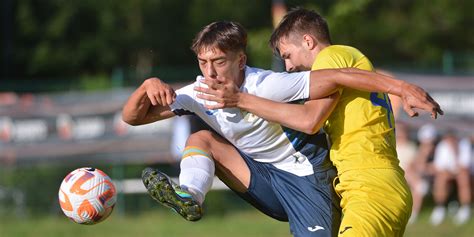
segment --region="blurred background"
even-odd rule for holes
[[[391,98],[397,122],[397,149],[414,197],[414,212],[405,236],[444,236],[455,233],[459,236],[473,236],[474,221],[471,217],[471,199],[474,188],[474,27],[474,1],[424,0],[354,0],[350,1],[334,0],[305,1],[301,0],[268,0],[256,1],[240,0],[123,0],[117,1],[1,0],[0,5],[1,23],[0,40],[0,236],[80,236],[104,234],[118,236],[140,235],[197,236],[289,236],[287,223],[277,222],[257,212],[216,181],[215,190],[210,193],[206,202],[206,218],[196,223],[186,222],[152,201],[145,192],[139,179],[142,169],[147,166],[159,167],[177,176],[179,155],[186,137],[194,128],[192,121],[185,117],[132,128],[121,121],[121,107],[134,89],[148,77],[157,76],[178,87],[194,80],[199,71],[194,54],[189,48],[194,35],[204,26],[213,21],[228,20],[240,22],[249,32],[248,65],[281,71],[282,66],[272,53],[267,43],[273,27],[289,8],[299,6],[316,10],[327,19],[334,44],[354,45],[367,55],[379,71],[422,86],[441,104],[446,115],[432,121],[426,113],[418,118],[408,118],[399,107],[399,99]],[[114,180],[119,191],[118,203],[113,214],[104,223],[91,227],[74,224],[62,215],[56,198],[61,181],[71,171],[82,166],[92,166],[103,170]]]

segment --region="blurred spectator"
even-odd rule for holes
[[[469,155],[471,158],[470,174],[471,194],[471,200],[474,195],[474,132],[472,132],[470,136],[468,136],[464,142],[465,142],[462,146],[463,148],[461,149],[468,149],[461,152],[467,152],[464,154],[469,154]],[[467,147],[466,144],[470,145],[470,147]]]
[[[11,106],[16,104],[18,100],[18,95],[13,92],[0,92],[0,107],[5,106]]]
[[[445,206],[448,199],[450,188],[453,179],[457,185],[457,191],[460,207],[454,217],[454,223],[459,225],[467,222],[470,217],[470,208],[471,196],[470,175],[469,171],[471,163],[471,145],[469,139],[459,139],[453,131],[447,131],[437,146],[435,151],[434,162],[435,172],[433,193],[434,199],[436,205],[431,215],[430,219],[431,225],[439,225],[444,219],[446,215],[446,208]]]
[[[410,218],[409,223],[413,223],[417,219],[419,211],[420,211],[423,198],[427,191],[427,182],[423,180],[422,173],[417,172],[416,162],[417,148],[416,144],[409,139],[409,130],[406,124],[401,123],[397,123],[396,128],[396,148],[399,160],[400,160],[400,165],[405,172],[405,177],[411,190],[413,198],[413,206],[412,213]]]
[[[416,169],[423,177],[428,178],[433,177],[435,172],[433,162],[435,149],[438,138],[438,133],[436,127],[432,124],[426,124],[421,126],[417,134],[419,145],[417,153],[416,165]]]

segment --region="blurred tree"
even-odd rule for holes
[[[474,8],[474,1],[455,0],[457,1],[443,0],[424,1],[420,0],[395,0],[377,1],[373,0],[335,1],[326,1],[315,2],[305,1],[301,3],[307,7],[318,10],[327,18],[334,43],[352,45],[360,49],[373,59],[376,64],[391,64],[403,62],[413,66],[441,66],[443,54],[447,51],[460,52],[469,51],[474,54],[474,18],[471,13]]]
[[[138,78],[143,78],[153,73],[156,68],[175,66],[196,68],[194,56],[189,47],[195,33],[208,23],[218,20],[231,20],[241,22],[249,31],[249,63],[259,66],[269,68],[271,55],[267,43],[272,28],[271,13],[271,0],[262,1],[214,0],[122,0],[118,2],[110,0],[96,1],[91,0],[75,1],[53,0],[23,0],[1,5],[12,9],[11,20],[2,23],[2,33],[9,34],[2,37],[2,53],[4,59],[2,78],[59,78],[72,77],[79,78],[89,75],[109,75],[119,67],[132,72]],[[286,0],[288,7],[301,6],[317,10],[328,19],[334,43],[352,45],[359,48],[375,62],[377,66],[395,62],[406,62],[416,66],[430,65],[441,66],[441,61],[446,52],[472,52],[474,48],[474,19],[472,12],[474,1],[458,0],[435,0],[428,2],[421,0],[389,0],[385,1],[365,0],[342,1],[322,0],[318,1],[302,0]],[[4,8],[1,13],[9,13]]]

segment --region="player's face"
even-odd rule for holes
[[[279,43],[279,47],[280,55],[285,62],[286,70],[290,72],[311,70],[311,67],[314,60],[311,55],[311,51],[310,51],[305,47],[304,42],[300,42],[296,40],[285,37],[285,38],[280,39]]]
[[[242,52],[224,52],[219,49],[215,47],[208,47],[202,49],[197,56],[199,64],[200,69],[206,79],[215,79],[219,78],[227,80],[234,80],[239,86],[243,79],[243,71],[246,61],[246,55]]]

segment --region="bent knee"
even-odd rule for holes
[[[213,139],[213,135],[211,131],[205,130],[201,130],[199,131],[194,133],[189,136],[186,143],[186,146],[198,146],[204,148],[208,148],[210,145],[211,139]]]

